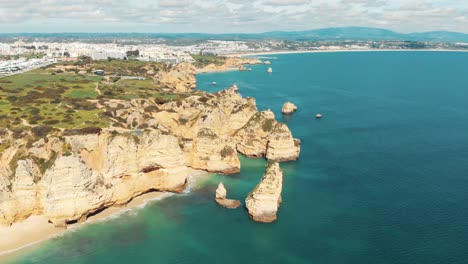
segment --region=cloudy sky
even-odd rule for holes
[[[303,30],[327,27],[348,26],[359,26],[380,27],[403,32],[442,30],[458,31],[468,33],[468,0],[137,0],[0,0],[0,33],[11,32],[208,32],[212,33],[253,32],[260,32],[282,30]]]

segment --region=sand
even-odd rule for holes
[[[48,222],[47,218],[43,216],[32,216],[24,221],[16,223],[9,227],[4,226],[0,226],[0,263],[9,259],[14,258],[16,254],[21,253],[22,250],[38,244],[54,237],[59,236],[70,230],[73,230],[81,226],[98,222],[103,221],[112,217],[133,209],[142,208],[150,202],[161,200],[175,194],[166,192],[151,192],[137,197],[124,206],[118,207],[111,207],[95,215],[88,218],[85,222],[77,224],[70,225],[68,229],[56,228]],[[189,184],[186,191],[190,191],[191,187],[200,177],[210,175],[203,171],[191,170]]]

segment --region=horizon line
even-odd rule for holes
[[[311,29],[301,30],[276,30],[272,31],[252,32],[249,33],[245,32],[218,33],[202,32],[153,32],[141,31],[124,32],[120,31],[94,32],[75,31],[68,32],[64,31],[60,32],[59,31],[55,32],[0,32],[0,35],[15,34],[175,34],[194,34],[217,35],[253,35],[273,33],[286,33],[303,32],[320,30],[329,29],[371,29],[384,30],[399,34],[406,35],[422,33],[432,33],[436,32],[453,33],[468,35],[468,32],[454,31],[441,29],[437,29],[426,31],[417,31],[405,33],[398,31],[385,28],[376,27],[354,26],[345,26],[341,27],[327,27]]]

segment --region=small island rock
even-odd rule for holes
[[[232,209],[238,208],[241,204],[239,200],[237,200],[227,199],[227,191],[224,186],[222,182],[220,182],[216,191],[216,197],[215,199],[218,204],[222,206],[227,208]]]
[[[216,191],[216,197],[217,201],[219,199],[226,199],[227,195],[227,191],[224,186],[222,182],[220,182]]]
[[[286,102],[283,106],[282,109],[282,113],[285,114],[291,114],[293,113],[297,110],[297,106],[290,102]]]
[[[277,218],[277,212],[281,202],[282,183],[283,179],[283,173],[278,163],[270,163],[267,167],[266,172],[260,182],[248,196],[246,199],[246,206],[249,215],[254,221],[268,223],[275,221]]]

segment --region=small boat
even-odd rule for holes
[[[317,119],[321,119],[323,117],[322,114],[316,114],[315,117]]]
[[[218,84],[215,82],[210,83],[214,86]]]
[[[273,70],[270,66],[267,71],[268,73],[272,73],[273,71]]]

